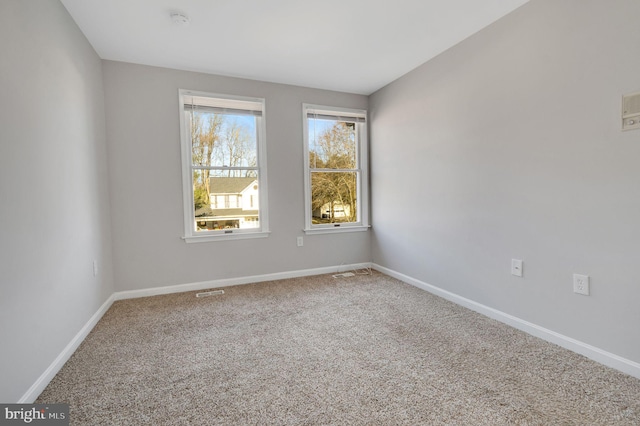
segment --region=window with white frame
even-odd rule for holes
[[[303,104],[305,168],[305,233],[363,231],[368,228],[368,189],[366,111],[360,110]]]
[[[183,174],[184,224],[184,239],[188,242],[213,241],[223,239],[264,237],[268,235],[264,99],[236,97],[184,90],[179,90],[179,97],[181,116],[181,135]]]

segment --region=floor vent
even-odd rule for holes
[[[351,277],[355,276],[355,274],[350,272],[346,272],[344,273],[339,273],[332,276],[335,278],[342,278]]]
[[[198,293],[197,292],[196,297],[202,297],[215,296],[224,294],[224,290],[212,290],[214,291],[209,291]]]

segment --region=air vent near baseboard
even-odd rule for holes
[[[210,291],[202,292],[196,294],[196,297],[200,298],[201,297],[213,296],[220,295],[224,294],[224,290],[214,290]]]
[[[640,128],[640,92],[639,92],[623,96],[622,109],[622,130],[629,130],[636,129]]]

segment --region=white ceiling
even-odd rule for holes
[[[529,0],[215,0],[61,0],[101,58],[105,59],[231,76],[362,94],[370,94],[478,31]],[[183,26],[173,23],[170,17],[171,12],[181,12],[190,18],[190,24]]]

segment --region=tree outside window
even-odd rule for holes
[[[266,204],[266,195],[263,190],[266,172],[264,165],[264,100],[225,97],[181,90],[180,97],[183,112],[182,129],[183,161],[184,175],[189,177],[185,184],[185,238],[200,236],[211,236],[266,231],[266,212],[262,209]]]
[[[362,185],[366,178],[366,166],[362,167],[362,159],[366,157],[366,143],[362,143],[366,134],[365,121],[365,113],[360,111],[330,110],[320,107],[305,105],[305,117],[306,121],[305,142],[307,160],[306,169],[306,186],[307,196],[306,221],[308,229],[334,228],[346,226],[361,225],[366,224],[366,211],[363,215],[363,205],[362,197],[366,198],[366,185]]]

